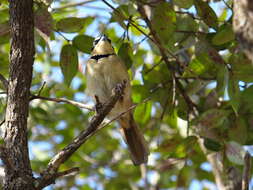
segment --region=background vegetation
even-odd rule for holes
[[[232,25],[233,16],[232,1],[228,0],[203,1],[199,0],[175,0],[171,1],[159,0],[133,0],[129,1],[121,0],[106,1],[88,0],[84,1],[54,0],[38,0],[34,2],[35,38],[35,46],[36,50],[31,93],[42,97],[61,98],[92,104],[90,100],[84,93],[85,87],[85,77],[79,69],[84,71],[86,59],[88,59],[94,37],[102,33],[107,34],[111,39],[116,51],[125,62],[132,80],[132,99],[137,105],[134,116],[149,143],[151,153],[146,167],[136,167],[132,165],[126,147],[120,135],[117,124],[114,122],[89,139],[59,170],[65,170],[74,166],[81,168],[78,174],[56,180],[48,189],[80,189],[84,190],[95,189],[101,190],[138,189],[152,190],[167,189],[215,189],[230,188],[235,189],[242,179],[243,170],[248,166],[244,164],[245,149],[250,150],[253,139],[253,85],[253,66],[250,60],[242,53],[236,40]],[[30,159],[35,176],[47,166],[48,162],[58,151],[64,147],[88,125],[92,112],[74,105],[50,101],[40,98],[30,102],[28,123]],[[7,1],[0,1],[0,76],[8,79],[10,42],[9,9]],[[0,82],[0,118],[4,121],[6,105],[6,88]]]

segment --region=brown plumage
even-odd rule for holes
[[[117,84],[122,82],[123,80],[127,80],[126,86],[122,100],[118,101],[115,106],[109,114],[107,118],[113,118],[118,115],[118,114],[127,110],[132,106],[131,95],[131,89],[130,82],[127,70],[124,64],[120,58],[116,55],[112,46],[109,39],[104,35],[95,40],[93,49],[91,53],[91,58],[87,62],[85,74],[86,76],[87,83],[86,93],[93,98],[97,95],[99,99],[102,103],[107,101],[110,96],[111,96],[112,90]],[[121,130],[123,137],[129,148],[131,155],[132,160],[135,165],[138,165],[147,162],[149,152],[144,137],[134,120],[132,112],[130,111],[119,119],[119,122],[121,126]]]

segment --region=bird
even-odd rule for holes
[[[91,97],[95,100],[96,96],[102,104],[106,102],[110,97],[112,93],[113,88],[118,84],[124,81],[126,84],[122,98],[120,98],[111,111],[107,116],[108,120],[118,116],[121,112],[126,112],[123,116],[118,119],[122,136],[127,145],[130,152],[130,156],[132,161],[134,165],[147,164],[149,152],[148,148],[147,143],[140,129],[134,119],[133,115],[133,111],[127,111],[133,104],[131,97],[131,89],[130,80],[127,69],[124,63],[120,57],[116,54],[114,49],[109,38],[104,34],[103,34],[93,40],[93,45],[90,57],[86,63],[85,73],[86,79],[86,88],[85,93]]]

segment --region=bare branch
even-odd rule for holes
[[[65,103],[70,104],[76,106],[80,108],[82,108],[86,109],[90,111],[94,111],[94,110],[93,106],[91,106],[78,102],[71,100],[70,100],[63,98],[53,98],[45,97],[37,95],[32,95],[30,99],[30,101],[37,99],[45,100],[59,103]]]
[[[251,163],[251,157],[249,153],[247,152],[244,158],[244,166],[242,180],[242,190],[248,190],[249,188],[250,177]]]
[[[46,186],[53,183],[57,178],[58,177],[57,172],[59,168],[63,163],[69,159],[69,157],[73,155],[81,145],[85,143],[89,138],[95,134],[103,120],[106,116],[112,109],[118,100],[122,97],[124,89],[125,89],[125,83],[123,82],[122,84],[118,84],[113,90],[113,93],[109,100],[103,105],[99,112],[94,115],[86,130],[84,130],[70,143],[53,157],[49,163],[47,169],[46,169],[42,172],[41,177],[37,179],[36,183],[36,187],[37,189],[41,189]]]
[[[71,175],[75,175],[76,174],[81,170],[77,167],[73,167],[75,168],[72,168],[68,170],[66,170],[62,172],[58,172],[56,176],[59,177],[63,177]]]
[[[46,84],[46,82],[44,81],[40,89],[39,90],[38,95],[40,95]]]

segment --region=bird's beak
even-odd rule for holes
[[[104,34],[103,34],[100,39],[100,40],[104,41],[108,41],[108,37]]]

